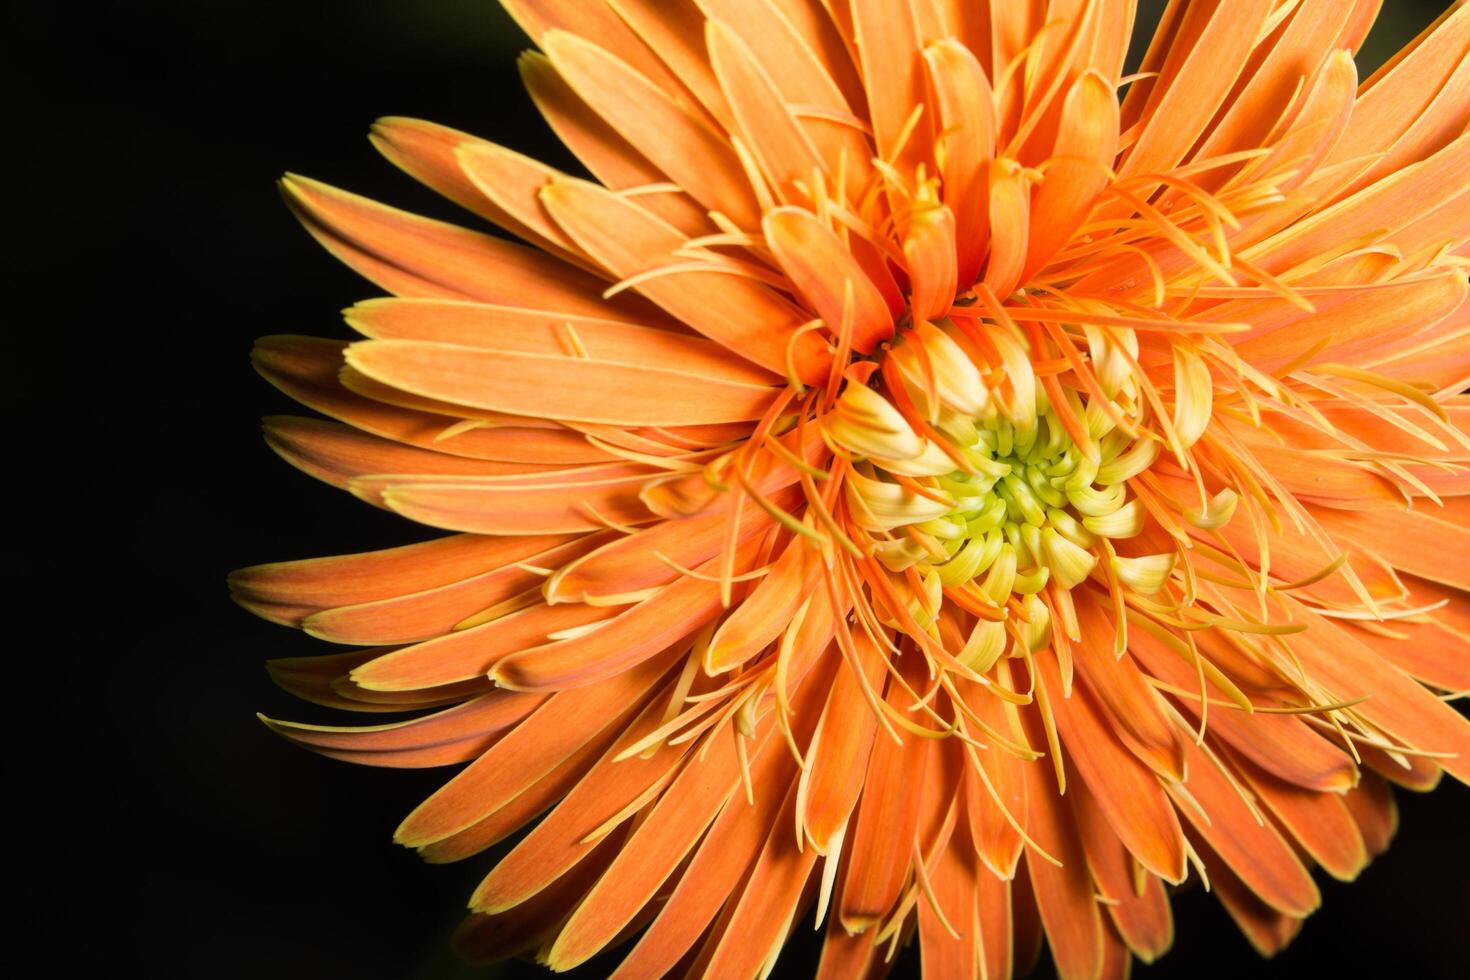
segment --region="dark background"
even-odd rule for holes
[[[7,62],[24,65],[7,91],[8,161],[22,170],[8,188],[5,254],[12,281],[5,344],[11,530],[41,546],[6,563],[22,587],[9,630],[12,789],[10,851],[33,880],[12,885],[15,923],[60,974],[85,966],[152,977],[417,978],[543,975],[523,965],[471,972],[445,952],[448,934],[487,860],[430,868],[389,841],[398,819],[444,779],[444,773],[357,769],[293,749],[258,726],[254,711],[310,721],[327,718],[272,688],[260,666],[265,658],[323,652],[315,640],[256,620],[226,600],[224,574],[243,564],[388,546],[417,538],[414,529],[280,464],[259,439],[257,417],[295,408],[252,374],[246,358],[253,337],[271,332],[347,336],[334,311],[376,292],[312,244],[280,203],[272,180],[290,169],[442,218],[455,212],[379,158],[363,137],[376,115],[413,114],[469,130],[568,168],[575,167],[531,111],[513,66],[525,40],[491,0],[148,0],[93,9],[34,3],[9,12]],[[1351,887],[1324,881],[1325,905],[1285,955],[1261,963],[1213,900],[1197,891],[1178,897],[1175,951],[1139,977],[1464,976],[1470,967],[1470,790],[1449,782],[1433,796],[1402,795],[1398,842]],[[1447,6],[1442,0],[1393,0],[1361,60],[1375,66]],[[817,947],[811,940],[791,950],[777,975],[809,976]],[[896,975],[918,975],[911,950]],[[1161,4],[1144,2],[1146,28]]]

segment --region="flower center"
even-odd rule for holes
[[[942,586],[955,587],[982,578],[978,587],[995,605],[1003,605],[1011,596],[1037,594],[1050,580],[1069,590],[1084,581],[1097,563],[1100,539],[1127,538],[1141,531],[1144,513],[1139,501],[1128,498],[1125,481],[1152,461],[1154,443],[1135,443],[1117,429],[1103,437],[1097,463],[1084,456],[1048,406],[1027,429],[1003,419],[950,419],[945,431],[968,465],[935,475],[924,485],[873,460],[857,466],[849,483],[849,504],[855,523],[869,531],[889,536],[875,543],[874,552],[890,570],[901,571],[916,564],[935,569]]]
[[[1112,385],[1109,400],[1038,381],[1028,370],[992,370],[953,322],[922,326],[898,338],[866,380],[851,378],[824,425],[829,441],[851,457],[843,488],[850,522],[868,536],[865,549],[889,570],[916,584],[916,617],[936,611],[945,593],[971,608],[1002,609],[1018,601],[1023,609],[1038,610],[1046,596],[1074,589],[1096,573],[1113,589],[1118,581],[1144,592],[1156,590],[1172,568],[1172,560],[1147,563],[1117,555],[1111,542],[1140,534],[1147,516],[1142,501],[1130,493],[1127,481],[1149,467],[1160,455],[1161,441],[1140,435],[1140,403],[1127,380]],[[981,339],[997,351],[996,362],[1027,363],[1006,357],[1008,338],[998,331]]]

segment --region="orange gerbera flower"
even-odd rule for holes
[[[386,551],[243,569],[231,581],[246,608],[356,650],[272,664],[278,682],[308,700],[357,712],[430,711],[368,728],[266,723],[323,755],[387,767],[467,765],[405,819],[396,838],[436,862],[466,858],[533,824],[481,882],[457,942],[472,960],[531,954],[559,970],[629,940],[619,977],[763,975],[794,928],[826,921],[822,977],[868,977],[916,934],[926,977],[1003,977],[1025,966],[1043,931],[1063,977],[1117,976],[1171,944],[1168,886],[1198,873],[1262,953],[1281,949],[1320,900],[1309,868],[1352,879],[1394,834],[1391,782],[1417,789],[1470,774],[1470,725],[1441,695],[1470,689],[1470,445],[1468,265],[1470,250],[1470,8],[1463,3],[1361,86],[1352,60],[1379,0],[1174,0],[1136,75],[1121,77],[1134,0],[616,0],[506,0],[540,49],[521,62],[534,102],[595,178],[568,176],[502,147],[427,122],[384,118],[371,139],[396,165],[530,246],[413,216],[297,176],[282,182],[289,204],[328,250],[392,294],[346,311],[364,342],[268,337],[254,355],[266,379],[333,421],[273,417],[266,438],[289,462],[374,504],[453,535]]]

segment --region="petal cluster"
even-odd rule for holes
[[[281,183],[288,204],[325,248],[388,293],[345,311],[356,342],[269,336],[253,354],[264,378],[322,417],[267,419],[269,445],[300,470],[441,534],[405,548],[244,568],[230,578],[238,602],[341,649],[270,664],[277,682],[309,702],[393,718],[349,727],[266,721],[279,734],[327,756],[376,766],[462,766],[404,820],[395,838],[436,863],[497,851],[455,943],[474,962],[529,955],[560,971],[620,946],[619,976],[769,976],[789,936],[815,921],[825,932],[821,977],[869,977],[912,944],[929,978],[1024,974],[1044,939],[1062,977],[1119,977],[1172,943],[1168,888],[1198,875],[1262,953],[1279,951],[1321,901],[1312,869],[1349,880],[1387,846],[1397,824],[1390,784],[1424,791],[1445,773],[1470,782],[1470,723],[1449,703],[1470,680],[1470,137],[1470,7],[1460,2],[1385,68],[1361,83],[1353,60],[1379,4],[1338,0],[1173,0],[1136,73],[1123,75],[1134,0],[504,0],[538,48],[520,61],[531,99],[587,171],[570,175],[470,135],[414,119],[380,119],[371,140],[396,165],[508,236],[428,220],[295,175]]]

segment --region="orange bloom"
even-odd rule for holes
[[[381,119],[371,139],[394,164],[528,245],[410,215],[298,176],[282,182],[287,201],[325,248],[391,294],[346,311],[360,342],[272,336],[254,354],[267,380],[331,420],[271,418],[266,438],[288,462],[373,504],[451,534],[405,548],[242,569],[231,584],[248,609],[352,650],[271,665],[280,685],[308,700],[356,712],[423,711],[408,720],[354,728],[267,721],[276,732],[328,756],[379,766],[465,766],[402,822],[396,839],[435,863],[469,857],[532,825],[482,880],[457,944],[472,961],[531,954],[558,970],[626,942],[620,977],[763,975],[793,930],[825,922],[822,977],[866,977],[915,935],[926,977],[998,977],[1023,970],[1043,931],[1062,977],[1116,976],[1165,952],[1173,937],[1167,886],[1198,874],[1263,954],[1282,948],[1321,899],[1310,868],[1350,880],[1395,832],[1390,782],[1418,790],[1470,774],[1470,726],[1444,696],[1470,689],[1470,426],[1470,134],[1470,6],[1460,3],[1382,71],[1360,84],[1353,58],[1379,0],[1174,0],[1136,75],[1121,77],[1133,0],[617,0],[505,0],[540,49],[520,63],[533,100],[593,178],[570,176],[486,141],[422,121]]]

